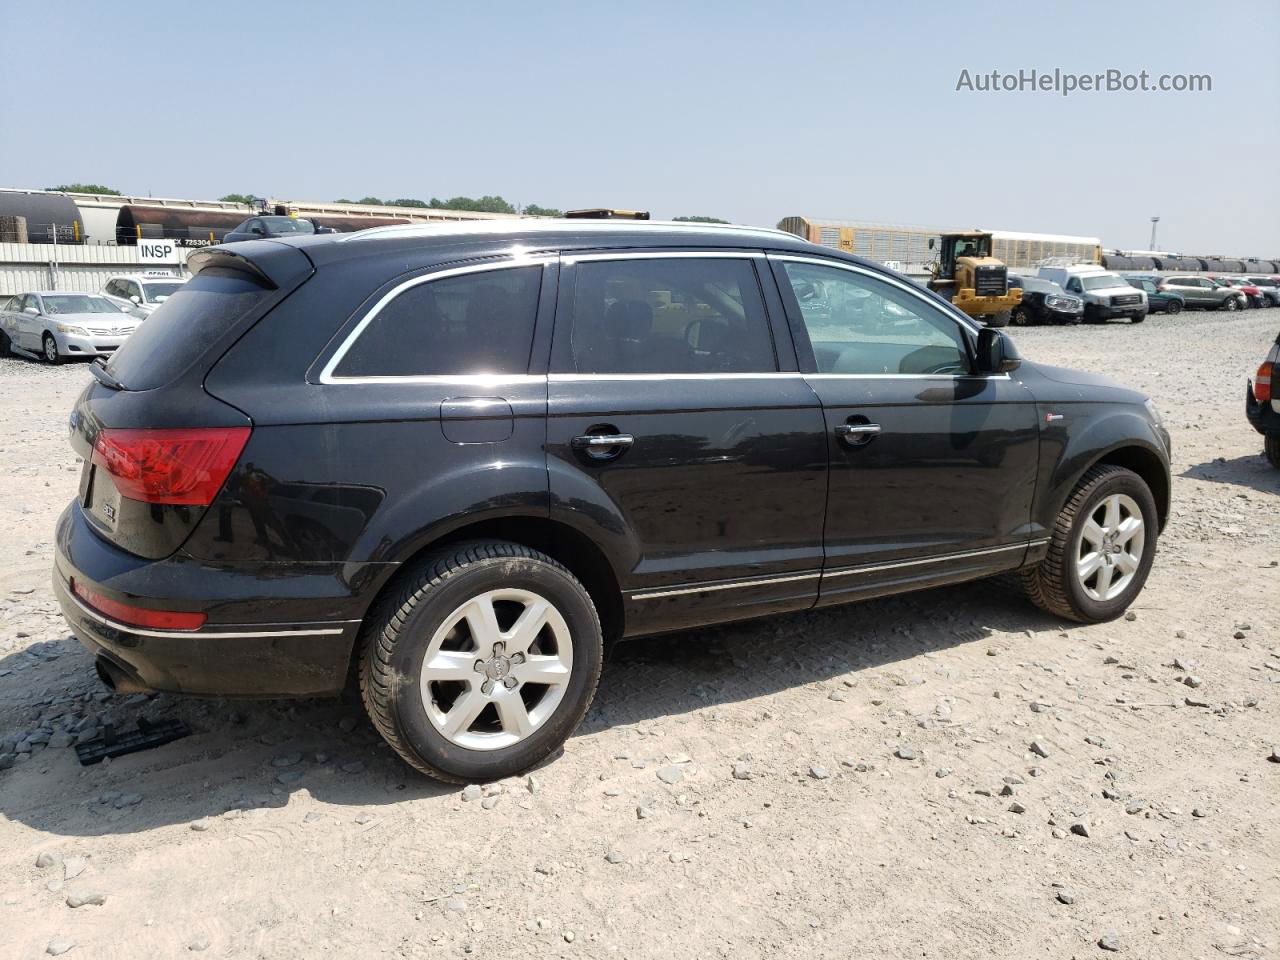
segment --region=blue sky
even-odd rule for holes
[[[513,202],[565,207],[604,205],[649,208],[658,216],[705,214],[769,226],[786,215],[1095,235],[1114,248],[1146,247],[1152,215],[1161,216],[1159,247],[1189,252],[1280,257],[1280,3],[827,3],[805,2],[608,3],[242,2],[24,3],[0,0],[7,49],[24,51],[0,88],[0,186],[41,187],[66,181],[103,182],[125,192],[203,199],[237,191],[297,199],[500,194]],[[1104,71],[1211,74],[1210,93],[956,93],[960,73],[1056,68],[1077,73]]]

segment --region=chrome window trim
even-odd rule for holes
[[[739,373],[593,373],[587,374],[555,373],[548,376],[549,381],[554,382],[632,381],[707,380],[803,379],[804,375],[797,372],[773,372]]]
[[[960,379],[988,380],[1011,379],[1009,374],[966,374],[960,375],[942,374],[811,374],[789,371],[742,373],[654,373],[650,374],[624,373],[611,374],[605,373],[580,374],[558,373],[549,374],[546,379],[552,382],[632,381],[702,380],[777,379],[801,379],[936,380],[954,381]],[[401,378],[385,378],[395,380]]]
[[[810,263],[844,270],[865,276],[898,287],[976,335],[980,328],[967,317],[957,311],[956,315],[948,314],[917,285],[858,265],[837,260],[799,255],[769,253],[767,258],[772,261],[784,261]]]
[[[629,593],[630,600],[640,600],[753,587],[810,579],[843,576],[964,559],[1012,551],[1029,549],[1049,542],[1047,538],[1020,542],[997,547],[917,558],[889,563],[854,566],[833,570],[759,579],[742,579],[734,581]]]
[[[465,274],[532,266],[544,266],[557,260],[557,256],[552,254],[524,255],[510,259],[450,268],[419,275],[404,281],[394,287],[383,296],[348,334],[320,372],[318,383],[330,385],[386,382],[403,383],[457,383],[478,384],[500,382],[525,382],[545,379],[540,375],[494,374],[351,377],[336,376],[333,372],[359,337],[376,316],[393,300],[408,289],[434,281]],[[486,378],[480,382],[475,377]]]
[[[562,263],[567,266],[577,263],[634,259],[690,259],[694,258],[711,259],[765,259],[764,251],[722,250],[698,250],[694,251],[680,250],[665,251],[661,250],[632,251],[627,250],[562,255]]]
[[[165,639],[256,638],[272,638],[298,636],[338,635],[345,632],[345,627],[319,628],[292,630],[238,631],[224,631],[203,629],[180,631],[162,631],[124,624],[114,620],[89,607],[68,589],[65,594],[89,618],[114,630],[134,635]],[[361,621],[334,621],[345,624],[355,624]]]

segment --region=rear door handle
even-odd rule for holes
[[[571,440],[571,444],[574,449],[582,449],[618,447],[625,447],[634,444],[634,436],[625,434],[615,434],[611,435],[588,435],[575,437]]]
[[[850,445],[861,445],[868,442],[881,432],[882,428],[879,424],[871,423],[863,424],[845,424],[837,425],[834,429],[835,434]]]

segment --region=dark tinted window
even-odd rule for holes
[[[244,274],[211,267],[199,273],[155,310],[110,358],[108,371],[130,390],[154,389],[175,379],[230,327],[256,307],[269,293]]]
[[[686,258],[648,258],[581,262],[577,267],[569,357],[570,373],[708,373],[771,372],[777,369],[774,348],[754,268],[748,259]]]
[[[539,265],[469,273],[423,282],[405,290],[374,315],[338,363],[332,375],[339,377],[464,375],[469,374],[522,374],[527,373],[542,273]]]

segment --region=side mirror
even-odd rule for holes
[[[1007,373],[1020,367],[1021,358],[1011,338],[1002,331],[991,327],[985,327],[978,332],[976,358],[978,372],[988,374]]]
[[[140,304],[142,299],[137,295],[131,295],[129,298],[130,301],[136,305]]]
[[[23,309],[23,313],[31,315],[38,315],[39,311],[34,307],[29,306],[24,308]]]

